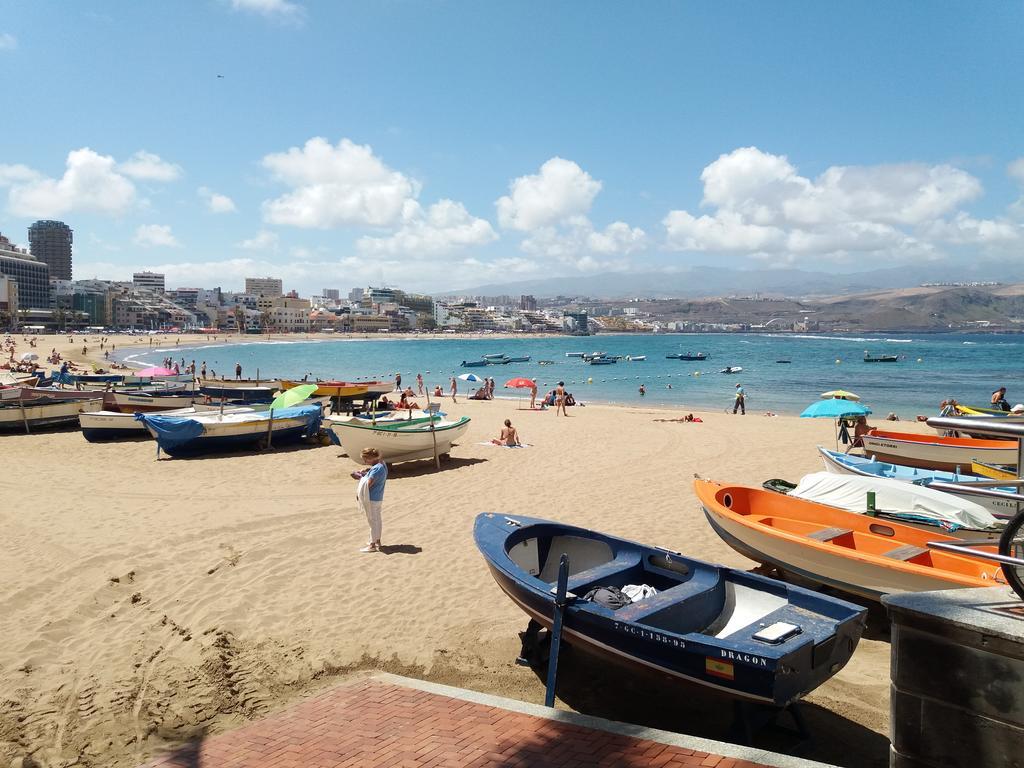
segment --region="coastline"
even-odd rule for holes
[[[769,477],[796,478],[819,467],[813,445],[833,441],[831,422],[702,413],[703,423],[658,422],[680,416],[676,410],[637,405],[570,408],[570,418],[516,408],[515,401],[445,401],[442,410],[474,419],[465,438],[439,473],[429,461],[395,466],[388,484],[384,514],[384,544],[394,546],[389,555],[360,555],[366,526],[352,498],[351,461],[332,446],[302,446],[263,453],[247,451],[201,459],[156,461],[152,441],[88,444],[77,431],[2,436],[11,459],[0,487],[8,498],[25,489],[47,489],[46,504],[29,516],[4,508],[0,520],[10,534],[0,547],[0,604],[11,628],[0,651],[0,687],[12,693],[17,720],[0,729],[0,753],[12,758],[22,743],[55,765],[61,761],[130,768],[162,747],[238,725],[363,669],[380,669],[539,703],[544,685],[530,670],[512,665],[526,618],[494,585],[472,541],[472,520],[479,511],[531,512],[744,569],[753,565],[721,542],[704,520],[689,483],[693,474],[756,486]],[[821,738],[811,757],[850,766],[885,764],[869,745],[839,747],[849,730],[880,735],[887,731],[889,647],[883,640],[864,638],[850,665],[809,697],[809,719]],[[516,451],[488,445],[508,417],[531,448]],[[628,716],[663,725],[667,707],[644,708],[642,690]],[[596,690],[571,699],[574,709],[592,711],[608,698]],[[721,722],[696,716],[683,729],[714,737]],[[64,714],[70,700],[83,705],[69,720]],[[60,746],[51,739],[56,727],[64,728]]]

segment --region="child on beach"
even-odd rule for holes
[[[387,476],[387,466],[381,459],[379,451],[374,448],[365,448],[361,453],[362,461],[370,465],[366,470],[352,471],[351,476],[359,481],[356,493],[357,503],[365,515],[370,528],[370,541],[359,551],[363,553],[375,553],[381,551],[382,518],[382,504]]]

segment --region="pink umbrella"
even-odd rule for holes
[[[171,376],[176,375],[173,370],[157,366],[151,367],[136,371],[134,375],[141,377],[148,377]]]

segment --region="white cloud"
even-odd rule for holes
[[[18,41],[11,33],[0,33],[0,51],[11,50],[16,50],[18,47]]]
[[[1020,157],[1011,162],[1008,166],[1007,171],[1010,176],[1019,182],[1024,183],[1024,157]]]
[[[403,224],[397,232],[387,237],[361,237],[357,243],[359,250],[366,253],[375,254],[443,255],[457,249],[469,246],[482,246],[498,239],[490,223],[485,220],[471,216],[462,204],[451,200],[444,199],[430,206],[425,213],[417,201],[408,200],[403,213]]]
[[[59,216],[73,211],[118,215],[128,211],[136,202],[136,191],[132,181],[117,172],[113,157],[98,154],[87,147],[70,152],[67,157],[65,173],[58,179],[48,178],[22,165],[0,167],[0,182],[9,185],[8,206],[12,215],[29,218],[34,217]]]
[[[256,13],[268,17],[298,22],[305,18],[305,7],[291,0],[231,0],[231,5],[234,10]]]
[[[149,224],[151,225],[140,225],[136,230],[133,240],[135,244],[145,248],[156,247],[179,247],[180,245],[174,236],[169,225]]]
[[[615,222],[601,231],[595,231],[591,222],[584,216],[576,216],[563,223],[561,227],[543,227],[536,230],[522,242],[522,248],[526,253],[547,258],[554,258],[578,268],[590,268],[596,265],[612,268],[623,262],[605,263],[594,259],[594,255],[608,256],[629,254],[645,247],[647,238],[643,229],[629,227],[625,222]]]
[[[269,223],[308,228],[327,229],[344,225],[387,226],[399,223],[406,202],[418,195],[419,185],[402,174],[389,168],[376,156],[369,145],[358,145],[344,138],[334,147],[324,138],[316,137],[307,141],[302,148],[292,147],[287,152],[270,154],[263,158],[262,163],[277,180],[293,188],[289,193],[263,203],[263,217]]]
[[[890,259],[931,258],[943,243],[954,245],[985,245],[1019,240],[1022,232],[1006,222],[974,219],[961,210],[961,206],[981,195],[981,182],[963,170],[947,165],[904,164],[875,166],[831,166],[814,180],[800,175],[786,157],[766,153],[754,147],[742,147],[719,157],[700,174],[704,187],[703,206],[714,210],[698,217],[685,210],[670,211],[664,219],[667,246],[672,250],[735,253],[791,260],[807,256],[845,263],[860,258]]]
[[[174,181],[182,175],[182,170],[180,166],[165,161],[157,155],[144,150],[140,150],[127,160],[118,164],[116,169],[123,175],[139,180],[167,182]]]
[[[499,224],[504,228],[529,231],[554,224],[570,217],[587,213],[602,186],[601,182],[595,180],[575,163],[555,156],[543,164],[538,174],[519,177],[511,182],[509,188],[510,194],[497,200],[496,205]]]
[[[215,192],[204,186],[197,189],[198,195],[205,200],[208,211],[212,213],[230,213],[238,211],[232,198]]]
[[[236,244],[237,247],[247,250],[257,251],[276,252],[279,246],[279,236],[275,233],[261,229],[254,237],[242,241]]]

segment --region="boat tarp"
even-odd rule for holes
[[[806,474],[789,495],[863,514],[867,509],[867,492],[875,492],[875,508],[880,513],[928,521],[950,529],[965,528],[981,530],[998,528],[998,522],[985,508],[973,502],[933,489],[888,478],[833,474],[826,472]]]
[[[143,413],[135,413],[135,418],[154,431],[159,444],[166,449],[185,444],[203,434],[204,426],[202,421],[186,416],[175,416]],[[293,406],[273,411],[274,421],[289,419],[305,419],[306,423],[305,436],[312,436],[320,430],[323,410],[319,404]],[[269,411],[246,414],[248,421],[268,421],[271,415]]]

